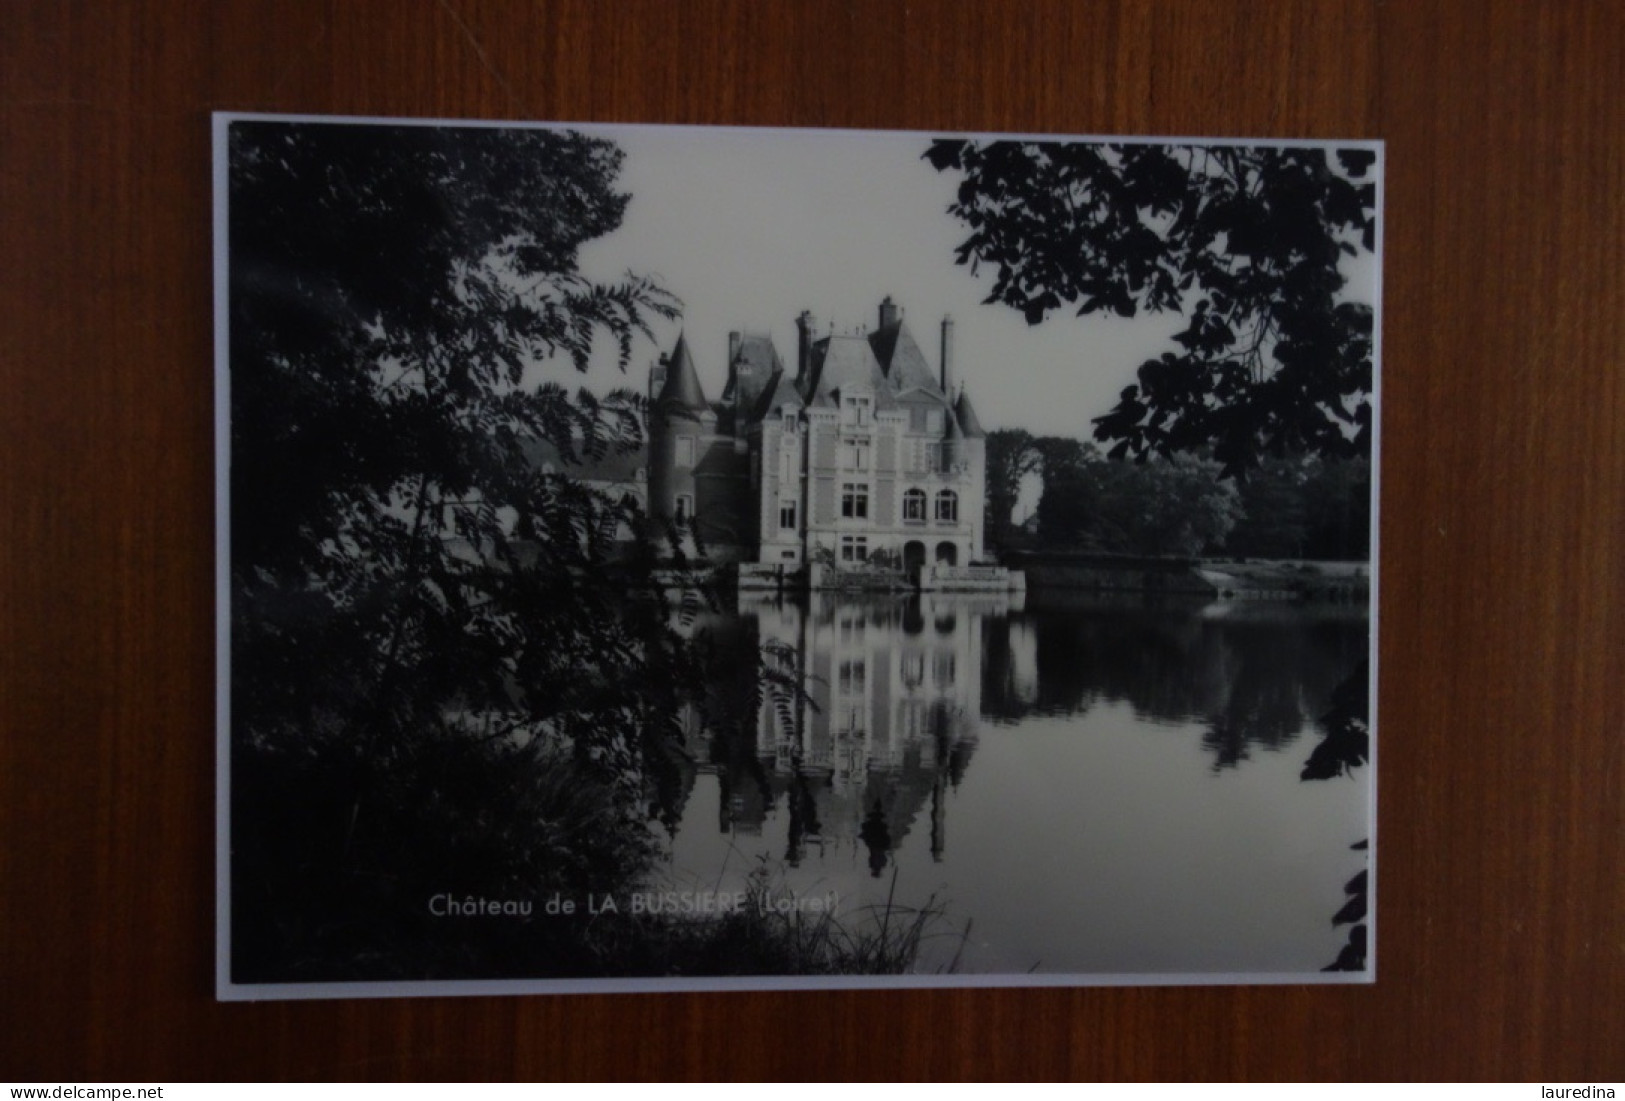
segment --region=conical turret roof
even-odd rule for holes
[[[666,380],[656,403],[657,408],[669,411],[678,410],[697,416],[709,411],[691,354],[686,346],[686,337],[681,333],[669,360]]]
[[[979,422],[969,398],[962,388],[954,406],[955,417],[965,437],[970,438],[985,438],[986,434]]]

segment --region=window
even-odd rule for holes
[[[954,685],[956,677],[956,666],[955,655],[951,652],[939,652],[933,656],[933,684],[940,689],[950,688]]]
[[[857,563],[866,561],[868,556],[867,538],[863,536],[848,536],[841,536],[840,545],[840,561]]]
[[[937,495],[935,517],[938,522],[958,522],[957,500],[956,492],[949,490],[943,490]]]
[[[679,524],[685,524],[691,521],[693,517],[693,496],[684,494],[677,496],[675,501],[674,520]]]
[[[841,517],[861,519],[868,517],[869,492],[867,484],[855,483],[843,484]]]
[[[924,726],[922,719],[925,708],[925,701],[917,699],[899,701],[897,731],[899,735],[897,740],[905,743],[918,740],[922,735]]]
[[[781,503],[779,511],[779,521],[781,529],[794,530],[797,526],[798,501],[790,500]]]
[[[908,474],[936,474],[936,461],[933,457],[936,453],[936,443],[927,443],[923,440],[909,440],[908,445]]]
[[[927,502],[927,495],[922,489],[914,488],[905,492],[903,499],[903,521],[914,523],[924,523],[927,518],[926,506]]]
[[[693,437],[679,436],[677,440],[676,461],[677,465],[684,467],[693,467],[695,460],[695,441]]]
[[[944,429],[944,416],[942,410],[932,410],[927,413],[926,424],[926,430],[932,434],[941,433]]]
[[[925,659],[923,654],[917,652],[903,656],[901,664],[901,679],[904,687],[911,690],[922,686],[925,676]]]
[[[870,440],[853,440],[842,444],[842,469],[857,471],[865,471],[869,470],[870,446]]]
[[[839,685],[838,691],[842,695],[862,694],[866,687],[866,663],[862,660],[840,662],[838,675]]]
[[[843,423],[849,425],[865,425],[869,423],[869,415],[872,399],[866,396],[846,397],[843,402]]]
[[[917,439],[912,441],[910,473],[942,473],[949,472],[949,465],[943,459],[951,445]]]

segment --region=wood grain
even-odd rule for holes
[[[382,1077],[812,1077],[1522,1078],[1591,1081],[1625,1078],[1625,452],[1625,309],[1624,18],[1618,5],[1583,3],[948,2],[529,2],[522,0],[75,3],[11,0],[0,23],[0,523],[0,1076],[22,1080]],[[1381,594],[1379,982],[1371,988],[1255,988],[690,995],[219,1005],[212,1000],[213,684],[210,185],[208,112],[214,109],[878,128],[1385,138],[1388,144]]]

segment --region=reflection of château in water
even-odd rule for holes
[[[738,617],[755,645],[773,646],[793,660],[806,692],[802,700],[770,694],[759,703],[750,744],[691,726],[689,751],[719,775],[722,791],[720,828],[726,831],[757,835],[785,820],[787,860],[797,863],[809,849],[860,843],[868,849],[870,868],[876,873],[924,814],[929,821],[932,855],[940,859],[946,847],[947,795],[963,776],[975,746],[981,704],[982,616],[1007,612],[1010,599],[1002,594],[979,598],[929,594],[856,600],[815,593],[809,601],[745,598]]]
[[[1320,728],[1338,690],[1367,654],[1369,621],[1359,606],[1238,604],[1092,596],[922,593],[908,596],[815,593],[796,598],[741,594],[738,609],[703,618],[692,629],[708,631],[728,656],[710,684],[707,726],[692,712],[685,723],[685,762],[656,781],[657,811],[675,831],[699,772],[714,776],[720,799],[715,821],[689,821],[686,829],[762,838],[789,863],[863,853],[877,875],[904,839],[927,830],[930,852],[940,860],[947,853],[949,797],[965,776],[982,724],[1013,725],[1035,715],[1075,719],[1101,706],[1128,710],[1139,725],[1195,729],[1215,772],[1242,767],[1257,751],[1278,752]],[[763,651],[784,655],[787,672],[804,685],[807,699],[768,692],[760,699],[752,662]]]

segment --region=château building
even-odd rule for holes
[[[845,567],[874,561],[908,568],[930,564],[962,566],[982,559],[986,436],[955,372],[952,318],[941,322],[939,361],[935,373],[903,319],[903,310],[888,298],[879,305],[877,326],[869,333],[815,335],[810,313],[800,315],[793,373],[768,336],[730,333],[725,387],[717,401],[708,400],[685,337],[651,370],[646,510],[653,519],[677,526],[695,552],[715,560],[794,566],[820,560]]]

